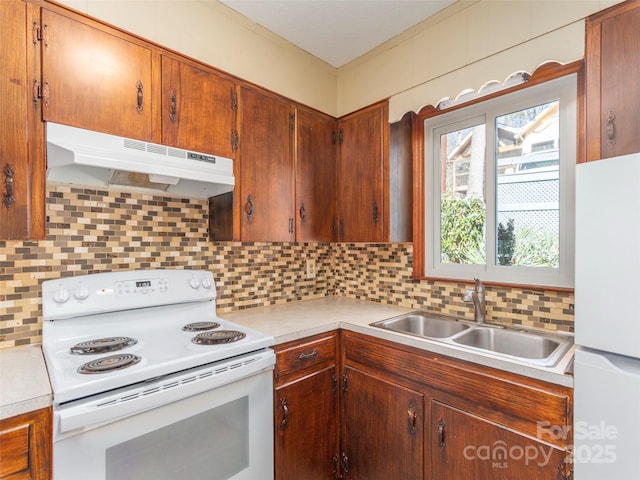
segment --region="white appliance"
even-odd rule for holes
[[[43,349],[53,391],[53,480],[91,479],[96,480],[174,480],[178,478],[193,480],[248,480],[273,478],[273,415],[272,372],[275,361],[273,338],[217,317],[215,309],[216,290],[211,272],[187,270],[141,270],[82,275],[43,282]]]
[[[115,186],[165,192],[174,196],[197,198],[207,198],[232,191],[235,183],[232,159],[121,137],[49,122],[46,127],[47,139],[47,180],[95,186]]]
[[[640,308],[638,302],[640,291],[638,280],[640,272],[640,153],[577,165],[576,173],[576,264],[575,287],[575,341],[578,346],[574,362],[574,480],[640,480]]]

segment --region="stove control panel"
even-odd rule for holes
[[[169,280],[166,278],[153,278],[155,279],[134,280],[115,282],[115,293],[117,296],[130,295],[141,295],[165,293],[169,291]]]
[[[44,281],[42,285],[43,317],[45,321],[56,320],[124,310],[183,303],[216,300],[216,291],[211,272],[202,270],[139,270],[108,272],[68,277]]]

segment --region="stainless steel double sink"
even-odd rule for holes
[[[436,313],[418,311],[374,323],[370,325],[388,330],[412,335],[498,356],[517,360],[539,366],[552,367],[556,365],[573,344],[573,337],[569,335],[554,334],[521,328],[509,328],[499,325],[476,323]]]

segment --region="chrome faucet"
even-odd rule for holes
[[[486,321],[485,287],[478,278],[474,278],[475,284],[475,289],[466,291],[463,296],[463,301],[468,302],[473,302],[474,308],[474,321],[478,323],[485,323]]]

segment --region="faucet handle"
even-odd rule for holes
[[[478,293],[482,293],[485,291],[485,287],[478,278],[474,278],[475,284],[475,291]]]

